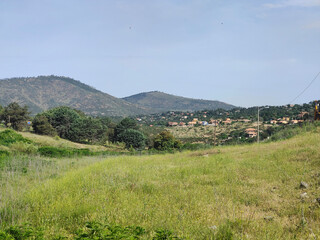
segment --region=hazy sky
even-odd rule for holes
[[[289,103],[307,86],[320,70],[320,0],[135,0],[0,0],[0,78],[46,75],[55,75],[71,77],[117,97],[122,97],[145,91],[157,90],[177,95],[196,98],[219,100],[240,106],[269,105],[280,105]],[[320,98],[320,76],[310,88],[294,103],[301,103]]]

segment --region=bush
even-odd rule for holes
[[[181,149],[184,150],[192,150],[190,151],[200,150],[212,148],[212,146],[208,144],[198,143],[186,143],[182,145]]]
[[[81,240],[85,239],[89,240],[116,239],[140,239],[140,235],[141,236],[145,234],[145,230],[144,229],[140,227],[132,226],[124,227],[116,225],[115,226],[109,225],[104,225],[100,223],[96,222],[90,222],[86,224],[85,228],[80,229],[77,233],[74,239],[77,240]]]
[[[96,154],[92,152],[88,149],[72,149],[60,148],[48,146],[43,146],[45,147],[40,147],[38,150],[41,156],[57,158],[63,157],[82,156],[91,156]]]
[[[179,149],[182,147],[182,143],[174,138],[174,136],[168,131],[163,131],[155,137],[154,144],[154,148],[161,151],[166,151],[175,149]]]
[[[0,145],[8,146],[14,143],[19,142],[27,143],[31,144],[33,142],[30,140],[25,138],[21,135],[17,133],[14,130],[8,129],[7,130],[0,132]]]
[[[30,225],[24,225],[20,226],[12,226],[0,231],[0,239],[7,240],[28,240],[26,239],[40,240],[44,239],[43,237],[43,233],[42,231],[29,226]]]
[[[145,137],[140,131],[132,129],[127,129],[129,130],[126,130],[119,135],[119,138],[124,142],[127,149],[133,148],[136,150],[141,150],[145,147],[145,143],[146,139]]]

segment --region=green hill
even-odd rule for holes
[[[92,157],[77,159],[46,160],[42,158],[27,159],[17,156],[11,160],[10,164],[0,169],[1,200],[0,205],[1,228],[14,234],[22,230],[18,228],[8,228],[12,225],[21,225],[27,222],[31,227],[44,230],[44,239],[63,239],[63,235],[69,239],[75,239],[75,234],[80,234],[87,239],[120,239],[116,238],[99,238],[98,234],[121,233],[124,239],[175,239],[173,238],[153,238],[160,230],[163,234],[171,231],[182,239],[318,239],[320,235],[320,196],[319,192],[320,182],[320,128],[283,141],[240,146],[218,147],[210,150],[151,156],[125,156],[105,158]],[[129,237],[133,230],[136,235],[142,233],[142,238]],[[137,226],[146,229],[146,233],[139,228],[124,228],[127,226]],[[96,223],[110,224],[105,229]],[[87,221],[95,223],[85,226]]]
[[[29,107],[33,114],[55,107],[63,105],[71,107],[92,115],[121,116],[134,115],[148,112],[142,107],[140,107],[97,90],[76,80],[70,78],[54,76],[38,76],[40,77],[20,78],[15,78],[0,80],[0,105],[6,105],[14,101],[18,102],[20,104],[29,106]]]
[[[147,92],[138,94],[123,98],[125,100],[131,103],[140,105],[146,108],[151,109],[152,113],[164,112],[171,111],[188,111],[209,110],[214,110],[220,108],[228,110],[234,108],[235,106],[222,102],[218,101],[205,100],[188,98],[172,95],[157,91],[153,91],[151,92]]]

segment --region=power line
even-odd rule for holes
[[[302,95],[313,83],[318,77],[320,75],[320,71],[315,77],[303,91],[288,104],[291,104],[292,103]]]

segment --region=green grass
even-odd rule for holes
[[[35,228],[42,228],[46,238],[59,234],[73,238],[79,228],[89,222],[95,221],[105,224],[124,226],[139,226],[148,230],[141,239],[151,239],[158,229],[168,229],[181,238],[190,239],[316,239],[320,237],[320,206],[315,199],[320,197],[319,189],[320,185],[320,131],[317,129],[312,132],[305,133],[285,141],[249,145],[221,147],[193,152],[148,156],[139,156],[97,157],[50,159],[38,157],[17,157],[0,172],[1,195],[0,210],[0,225],[7,227],[11,225],[20,225],[27,222]],[[309,189],[299,189],[300,181],[309,183]],[[307,197],[302,199],[300,195],[307,192]]]

